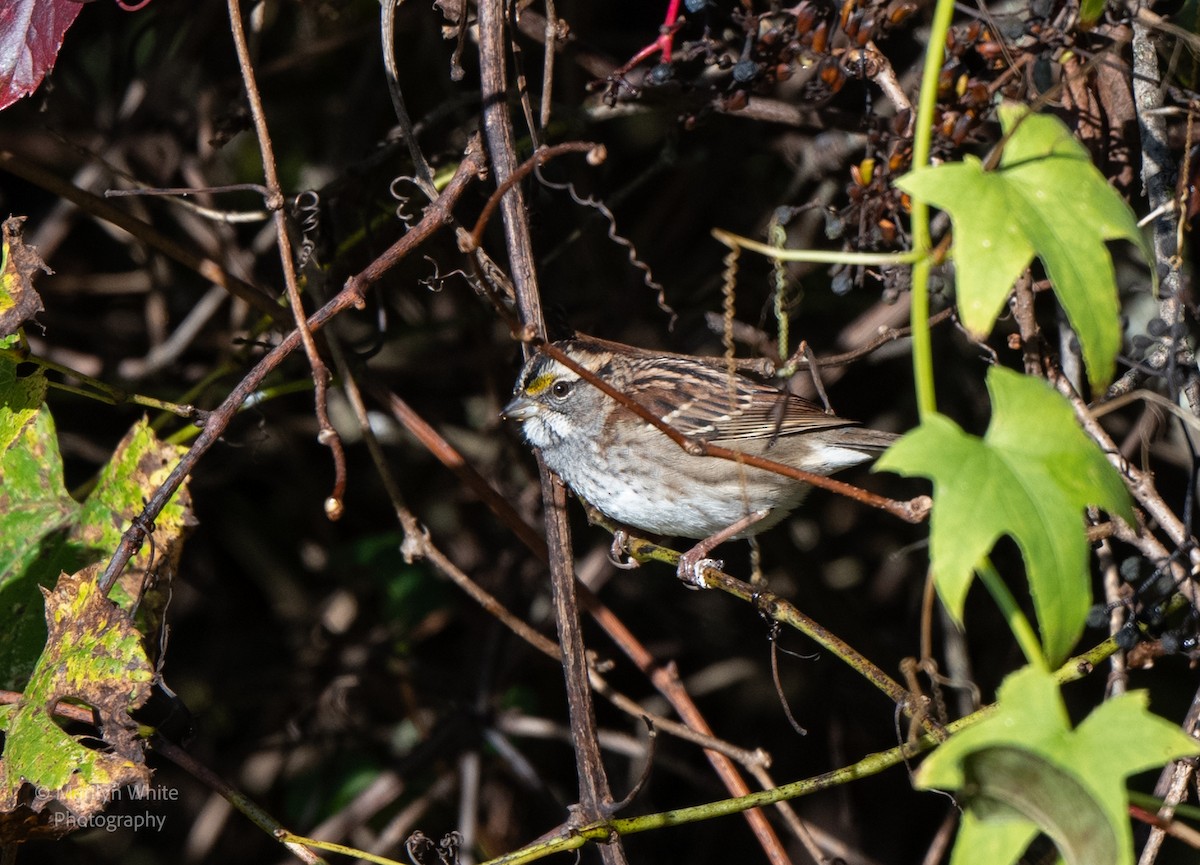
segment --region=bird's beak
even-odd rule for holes
[[[506,420],[511,420],[522,422],[532,417],[537,409],[537,403],[522,393],[512,399],[501,411],[501,417]]]

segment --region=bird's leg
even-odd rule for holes
[[[834,414],[822,381],[819,364],[811,348],[806,341],[802,341],[799,350],[808,362],[811,379],[827,414]]]
[[[586,500],[580,497],[590,524],[604,526],[613,532],[613,539],[608,556],[611,564],[616,567],[625,570],[635,569],[640,566],[640,562],[629,554],[628,545],[632,535],[629,529],[619,524],[614,525],[612,521]]]
[[[614,531],[612,543],[609,553],[609,561],[615,567],[626,570],[634,569],[640,566],[638,560],[629,554],[628,545],[630,534],[623,528],[619,528]]]
[[[678,566],[677,575],[690,589],[710,588],[703,575],[704,569],[711,568],[719,570],[725,565],[722,561],[706,558],[713,549],[763,519],[770,513],[770,509],[763,508],[752,512],[725,528],[702,540],[693,547],[681,555]]]
[[[752,536],[747,539],[750,549],[750,583],[757,588],[762,589],[766,589],[766,578],[762,571],[761,562],[761,551],[756,537]]]

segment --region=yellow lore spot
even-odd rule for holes
[[[526,394],[532,397],[536,397],[548,389],[556,379],[554,375],[546,373],[536,377],[529,383],[525,389]]]

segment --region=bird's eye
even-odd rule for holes
[[[573,390],[573,384],[567,381],[559,380],[551,386],[550,391],[553,397],[560,400],[567,398]]]

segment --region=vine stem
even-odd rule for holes
[[[190,404],[178,403],[124,390],[64,365],[32,353],[22,348],[0,348],[0,356],[16,364],[28,363],[35,365],[44,372],[48,371],[76,379],[87,387],[75,386],[47,379],[47,387],[75,394],[87,399],[95,399],[111,405],[131,404],[170,413],[186,419],[198,419],[202,422],[206,412]]]
[[[911,222],[914,252],[919,256],[913,264],[911,318],[913,364],[918,409],[922,418],[936,412],[931,335],[928,325],[929,313],[929,278],[932,265],[932,245],[930,233],[928,204],[913,198]],[[947,37],[955,6],[953,0],[937,0],[930,28],[917,108],[912,163],[914,169],[926,166],[929,162],[933,135],[933,119],[937,101],[938,84]]]
[[[918,251],[876,253],[866,252],[853,252],[842,250],[786,249],[779,246],[761,242],[715,227],[710,233],[714,238],[731,249],[742,249],[757,253],[776,261],[808,263],[823,263],[868,266],[879,266],[913,264],[924,256]]]
[[[990,560],[985,557],[976,567],[976,572],[1005,617],[1006,621],[1030,664],[1042,670],[1049,670],[1047,661],[1043,653],[1035,631],[1028,619],[1018,605],[1015,598]]]

